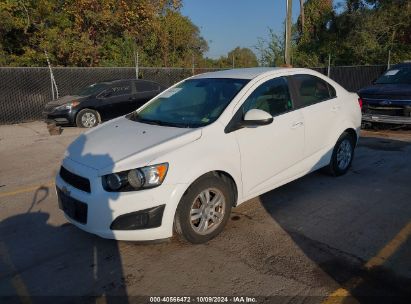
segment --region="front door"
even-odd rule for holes
[[[272,188],[279,183],[296,175],[300,171],[298,165],[303,156],[304,144],[304,123],[303,116],[300,110],[295,110],[289,92],[287,80],[284,76],[259,82],[261,83],[256,84],[255,89],[247,98],[240,109],[244,114],[251,109],[258,109],[263,110],[271,114],[274,118],[273,122],[269,125],[243,128],[235,131],[235,136],[238,142],[241,158],[241,164],[243,188],[243,195],[246,197],[257,195]]]

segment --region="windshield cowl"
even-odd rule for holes
[[[187,124],[181,123],[177,123],[169,122],[158,120],[154,120],[146,119],[139,117],[138,112],[134,112],[127,115],[126,114],[126,118],[132,121],[138,122],[151,125],[155,125],[168,127],[187,128],[198,128],[203,126],[205,125],[185,123]]]

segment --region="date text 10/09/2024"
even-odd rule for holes
[[[230,297],[200,296],[195,297],[185,296],[162,296],[158,297],[149,297],[149,303],[256,303],[258,302],[255,297],[235,296]]]

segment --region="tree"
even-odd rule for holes
[[[284,64],[284,39],[282,39],[271,29],[269,29],[269,35],[268,39],[258,38],[258,41],[255,47],[258,53],[260,65],[265,66],[280,66]]]
[[[332,8],[331,1],[325,0],[308,0],[305,4],[305,27],[304,32],[300,31],[295,40],[294,65],[305,66],[323,65],[330,53],[334,65],[375,64],[386,63],[389,49],[391,50],[393,62],[397,62],[411,58],[411,2],[406,0],[345,0],[342,12],[337,15]]]
[[[199,29],[186,17],[180,14],[181,0],[21,0],[1,0],[0,5],[0,64],[15,66],[45,66],[44,50],[48,51],[52,63],[61,66],[133,66],[133,52],[136,47],[139,52],[142,65],[186,65],[193,54],[201,57],[203,52],[207,50],[207,42],[199,35]]]
[[[217,59],[206,58],[201,61],[201,66],[208,68],[232,68],[234,64],[234,68],[241,68],[254,67],[258,66],[258,62],[257,57],[251,49],[247,48],[236,47],[232,50],[228,52],[227,56],[222,56]]]
[[[254,54],[252,50],[248,48],[243,48],[237,47],[231,51],[227,54],[227,57],[228,61],[233,60],[235,68],[240,68],[253,67],[258,66],[258,63],[256,55]]]

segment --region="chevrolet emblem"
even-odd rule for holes
[[[71,192],[64,186],[63,186],[61,190],[65,195],[69,196]]]

